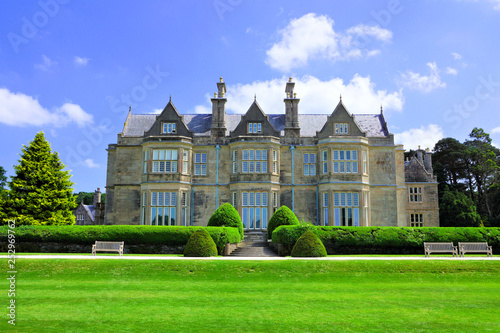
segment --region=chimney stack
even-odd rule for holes
[[[216,142],[220,141],[220,139],[225,137],[226,133],[225,114],[225,103],[228,101],[225,97],[226,91],[226,87],[222,77],[220,77],[220,81],[217,82],[218,92],[214,94],[214,98],[211,99],[212,105],[212,115],[211,134],[212,140]]]
[[[284,100],[286,109],[285,120],[285,129],[284,127],[285,134],[285,138],[300,138],[300,130],[298,114],[298,105],[300,101],[297,97],[297,93],[294,93],[294,88],[295,84],[290,76],[285,89],[286,97]]]
[[[94,194],[93,201],[93,206],[96,207],[97,207],[98,204],[101,203],[101,195],[100,188],[97,188],[97,189]]]

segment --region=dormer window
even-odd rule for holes
[[[248,123],[248,133],[254,133],[252,134],[262,133],[262,123]]]
[[[343,135],[348,134],[348,124],[346,123],[335,123],[335,134],[338,135]]]
[[[176,123],[163,123],[162,132],[162,133],[167,134],[175,134],[176,132]]]

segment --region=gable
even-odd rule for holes
[[[230,132],[230,137],[245,136],[272,136],[279,137],[280,135],[279,131],[277,131],[271,123],[268,116],[264,114],[264,113],[256,101],[254,101],[245,115],[242,116],[240,121],[234,130]],[[257,124],[259,131],[254,131],[253,126],[251,131],[249,131],[249,124]]]
[[[322,129],[317,133],[318,138],[325,138],[333,136],[361,136],[366,137],[366,133],[362,131],[356,122],[354,117],[345,107],[341,100],[331,115],[328,117],[326,122]]]
[[[145,137],[152,136],[159,136],[172,137],[179,136],[192,137],[193,134],[188,128],[184,121],[183,116],[180,115],[171,101],[170,101],[163,110],[160,115],[156,116],[156,118],[153,124],[150,129],[145,132]]]

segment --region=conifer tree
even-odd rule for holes
[[[76,207],[69,171],[64,170],[64,166],[56,152],[52,152],[50,145],[46,140],[43,132],[39,132],[28,146],[23,145],[21,158],[15,168],[15,175],[12,179],[6,205],[8,218],[15,218],[17,225],[29,224],[36,225],[63,225],[74,224],[75,218],[72,212]]]

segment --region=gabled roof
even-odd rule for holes
[[[353,114],[355,120],[361,131],[365,132],[367,137],[387,137],[389,133],[385,125],[385,121],[381,114]],[[131,114],[127,121],[127,124],[124,128],[122,134],[125,137],[142,137],[146,131],[148,131],[156,120],[156,114]],[[318,131],[322,129],[328,118],[328,114],[299,114],[299,123],[301,130],[301,136],[308,137],[314,137]],[[187,114],[183,115],[185,123],[194,136],[210,136],[210,130],[212,114]],[[268,114],[269,121],[273,127],[284,136],[285,118],[285,114]],[[227,135],[237,127],[241,120],[242,114],[226,114],[226,121]]]
[[[240,117],[240,120],[234,130],[230,130],[230,136],[233,137],[241,135],[248,135],[247,124],[253,122],[260,122],[262,125],[262,129],[260,134],[264,135],[275,136],[279,136],[280,132],[271,122],[269,116],[265,114],[255,99],[254,101],[246,113]]]

